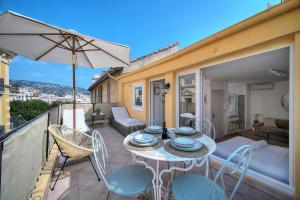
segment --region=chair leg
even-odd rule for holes
[[[65,158],[63,165],[60,170],[55,182],[52,188],[50,187],[52,191],[53,191],[57,182],[62,171],[63,171],[67,161],[69,158],[68,156],[66,157]]]
[[[90,157],[89,155],[88,157],[90,162],[96,175],[97,175],[98,181],[100,181],[100,178],[94,166]]]
[[[205,176],[208,177],[209,165],[209,161],[207,157],[206,161],[206,165]]]
[[[110,193],[112,192],[108,191],[107,198],[106,200],[109,200],[110,196]]]
[[[213,181],[212,169],[210,164],[210,160],[208,156],[208,165],[210,173],[211,178]]]

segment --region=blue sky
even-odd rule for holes
[[[120,43],[131,47],[131,58],[139,57],[178,41],[181,48],[183,48],[210,35],[249,17],[267,8],[267,3],[273,5],[281,1],[279,0],[214,0],[210,1],[198,0],[115,0],[86,0],[82,1],[70,0],[32,0],[28,1],[16,0],[0,0],[0,12],[7,10],[11,10],[19,13],[45,22],[54,25],[75,30],[84,34],[114,42]],[[43,62],[38,62],[19,56],[12,61],[10,68],[10,78],[51,82],[71,86],[72,82],[71,77],[71,67],[66,65],[62,65]],[[95,74],[99,74],[101,70],[97,70],[82,68],[78,68],[77,73],[77,85],[86,88],[91,84],[91,79]]]

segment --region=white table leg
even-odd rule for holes
[[[157,160],[156,163],[156,178],[155,176],[156,180],[156,183],[155,188],[157,196],[156,198],[157,200],[161,200],[161,190],[159,184],[159,160]]]

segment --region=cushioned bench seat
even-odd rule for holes
[[[268,144],[259,148],[254,150],[252,158],[250,162],[249,169],[270,177],[285,183],[289,183],[289,148],[277,146]],[[230,154],[239,147],[245,145],[250,144],[255,141],[251,139],[239,136],[232,138],[222,142],[217,143],[216,151],[213,154],[223,159],[227,159]]]

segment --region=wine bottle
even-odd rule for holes
[[[164,140],[168,139],[167,131],[166,124],[167,123],[163,122],[163,126],[162,131],[163,131],[162,136],[162,140]]]

